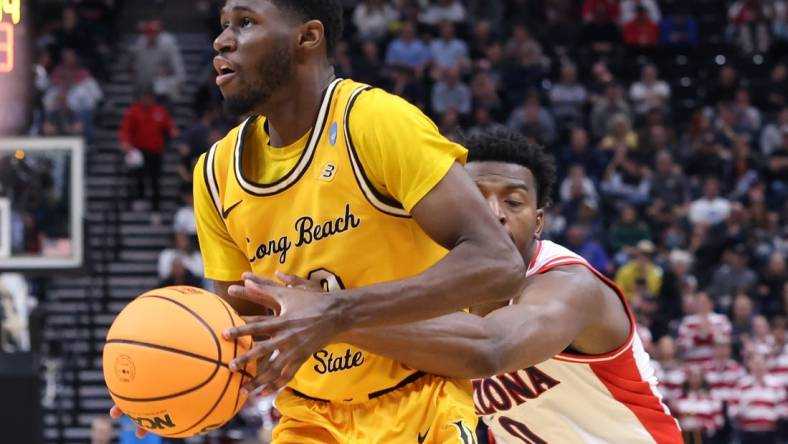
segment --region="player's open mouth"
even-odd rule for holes
[[[221,87],[226,84],[230,82],[235,75],[235,71],[229,69],[225,69],[220,71],[216,78],[216,82],[217,86]]]
[[[236,72],[235,68],[232,63],[220,57],[216,57],[214,60],[214,66],[216,70],[217,74],[216,81],[217,86],[221,87],[225,85],[231,81],[235,76]]]

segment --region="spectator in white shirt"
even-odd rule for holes
[[[568,202],[572,197],[572,189],[577,188],[582,189],[582,193],[583,199],[590,199],[597,203],[598,199],[598,194],[593,182],[586,174],[582,165],[574,164],[569,167],[567,176],[561,183],[559,192],[562,202]]]
[[[396,9],[387,0],[364,0],[355,7],[352,19],[355,26],[358,31],[358,37],[362,40],[371,40],[378,41],[385,37],[392,23],[397,20],[399,15]]]
[[[731,210],[731,204],[729,200],[719,196],[720,190],[719,180],[715,177],[708,177],[705,181],[703,188],[703,196],[690,204],[689,213],[689,219],[691,223],[696,224],[714,225],[726,220]]]
[[[766,125],[761,133],[760,142],[761,153],[765,156],[769,156],[772,152],[777,151],[783,146],[783,132],[782,128],[788,128],[788,106],[781,109],[775,122]]]
[[[630,89],[630,98],[632,101],[636,112],[640,114],[644,114],[651,109],[656,108],[663,108],[670,97],[671,93],[670,87],[665,81],[658,79],[658,72],[656,66],[652,64],[646,64],[641,71],[641,79],[633,84]]]
[[[162,283],[180,279],[192,283],[197,282],[202,286],[203,274],[203,261],[199,250],[197,249],[189,236],[183,233],[176,232],[174,236],[174,248],[169,248],[162,251],[159,256],[158,263],[158,274]]]
[[[182,206],[177,211],[174,216],[173,229],[174,233],[183,233],[190,236],[196,236],[197,232],[193,204],[193,197],[190,184],[184,184],[181,189],[181,196]]]
[[[443,21],[450,21],[456,23],[460,23],[466,21],[466,12],[462,3],[458,0],[432,0],[422,13],[419,16],[419,21],[427,25],[434,26]]]

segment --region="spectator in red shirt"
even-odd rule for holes
[[[656,47],[659,39],[659,26],[650,18],[646,8],[641,5],[636,8],[636,13],[635,18],[624,24],[623,31],[623,36],[625,44],[629,46],[644,47]]]
[[[708,438],[713,439],[717,433],[724,425],[723,406],[721,401],[713,397],[709,392],[702,368],[695,366],[689,366],[686,373],[687,377],[682,396],[677,399],[673,404],[676,416],[679,421],[686,443],[699,444],[706,442]]]
[[[705,372],[705,378],[709,386],[711,395],[720,400],[726,403],[730,403],[735,394],[735,389],[738,382],[745,374],[744,368],[736,361],[732,357],[732,350],[730,341],[722,338],[715,342],[713,353],[713,359],[705,364],[703,368]]]
[[[145,198],[145,179],[147,178],[152,189],[152,210],[158,214],[160,201],[159,178],[161,171],[163,154],[168,138],[175,138],[178,132],[168,111],[157,102],[152,90],[146,88],[140,95],[138,100],[129,107],[121,123],[120,134],[121,146],[128,158],[133,158],[132,152],[139,151],[144,161],[142,166],[132,169],[137,177],[137,198]]]
[[[618,21],[620,12],[619,0],[585,0],[583,3],[582,14],[583,20],[587,22],[593,20],[595,12],[596,13],[604,12],[608,16],[611,21]]]
[[[713,349],[715,342],[731,340],[731,324],[726,316],[713,312],[713,304],[708,294],[700,291],[695,297],[696,313],[684,317],[679,326],[677,343],[682,351],[685,360],[689,363],[703,364],[712,360],[714,353]]]
[[[765,357],[761,355],[755,354],[749,359],[749,374],[740,380],[737,388],[737,392],[730,407],[730,414],[737,422],[742,444],[776,444],[778,440],[778,429],[779,421],[786,416],[786,389],[777,378],[769,374]]]

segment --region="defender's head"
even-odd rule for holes
[[[544,210],[549,203],[556,177],[554,160],[542,147],[530,141],[518,133],[502,128],[471,135],[463,141],[469,152],[469,161],[466,168],[486,199],[492,211],[510,235],[522,255],[527,258],[530,253],[533,240],[541,235],[544,222]]]
[[[217,82],[225,99],[225,106],[230,113],[239,115],[254,112],[264,112],[272,97],[281,92],[283,86],[298,79],[299,70],[328,67],[330,58],[342,33],[342,9],[340,0],[227,0],[221,12],[221,24],[223,31],[214,41],[214,48],[218,53],[214,60],[214,66],[218,73]]]

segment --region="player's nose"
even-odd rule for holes
[[[231,52],[235,50],[237,46],[237,42],[230,28],[228,27],[223,30],[216,38],[213,43],[213,47],[216,52],[221,53]]]
[[[488,200],[488,204],[493,214],[496,218],[502,225],[506,225],[506,217],[504,212],[502,206],[497,198],[491,197],[486,200]]]

